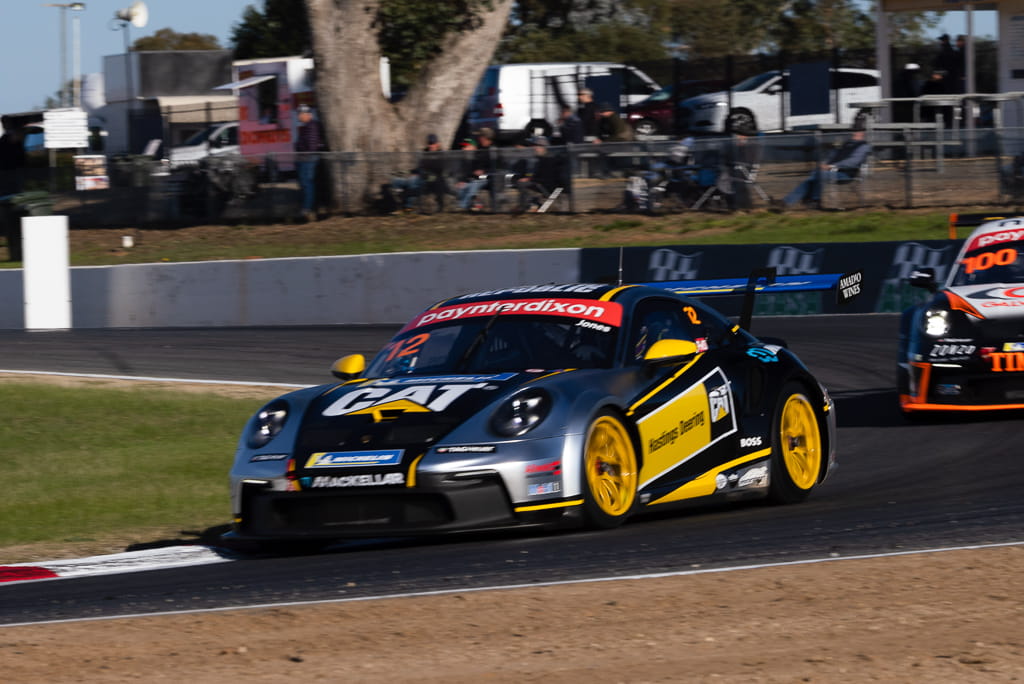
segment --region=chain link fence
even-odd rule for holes
[[[534,147],[491,148],[492,170],[482,176],[475,173],[474,152],[455,151],[363,157],[353,154],[292,155],[256,158],[227,154],[172,168],[165,162],[137,156],[113,160],[108,164],[109,188],[75,191],[63,175],[50,195],[55,212],[69,215],[74,226],[198,225],[214,222],[287,222],[300,215],[301,193],[294,169],[300,156],[317,158],[322,214],[355,214],[543,211],[549,213],[627,212],[678,213],[698,211],[722,212],[770,208],[808,176],[851,134],[847,130],[817,130],[779,135],[708,137],[695,139],[571,145],[544,149],[557,171],[543,183],[527,173],[539,154]],[[1024,191],[1024,158],[1014,154],[1024,148],[1024,129],[951,130],[938,127],[889,125],[868,130],[873,153],[855,181],[823,186],[821,209],[945,207],[1019,202]]]

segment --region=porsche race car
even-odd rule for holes
[[[997,218],[966,216],[953,219],[956,225],[979,225],[965,241],[947,278],[940,285],[933,268],[922,268],[911,274],[910,283],[928,290],[932,295],[922,304],[908,309],[901,316],[898,358],[898,389],[900,409],[908,416],[940,411],[984,411],[1024,408],[1024,218]]]
[[[638,285],[576,284],[526,286],[465,295],[440,302],[414,317],[368,362],[359,354],[338,359],[332,369],[339,382],[298,390],[271,401],[252,416],[241,435],[230,476],[235,539],[290,540],[406,535],[507,527],[584,525],[610,529],[637,512],[693,502],[767,497],[779,502],[803,501],[835,466],[835,418],[832,398],[799,359],[778,340],[760,339],[686,292],[738,292],[744,285],[699,282]],[[747,290],[786,284],[767,282]]]

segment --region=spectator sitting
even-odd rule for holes
[[[692,151],[695,141],[691,136],[670,147],[667,159],[663,161],[654,158],[645,171],[628,177],[624,194],[624,202],[626,210],[650,212],[656,210],[667,195],[674,194],[685,203],[695,183],[693,176],[694,157]]]
[[[519,211],[536,211],[556,188],[564,188],[568,185],[562,156],[550,152],[548,139],[543,136],[536,136],[528,141],[534,151],[534,157],[520,160],[515,170],[517,176],[516,185],[519,196]]]
[[[491,196],[491,206],[493,210],[497,205],[498,184],[494,177],[497,171],[497,158],[493,146],[494,134],[491,128],[482,128],[475,133],[475,139],[474,152],[469,161],[469,167],[461,184],[458,191],[458,207],[463,210],[470,210],[474,205],[474,199],[481,190],[488,189]]]
[[[444,171],[444,159],[440,153],[441,147],[438,136],[434,134],[429,134],[426,139],[426,145],[420,158],[418,165],[405,176],[397,176],[391,179],[390,188],[393,196],[402,197],[402,204],[401,211],[412,211],[420,199],[424,187],[430,189],[437,199],[439,206],[443,206],[443,197],[448,192]]]
[[[821,190],[825,174],[834,174],[835,182],[847,182],[857,177],[871,150],[871,146],[865,139],[865,130],[856,128],[849,139],[831,153],[826,160],[781,201],[786,209],[801,202],[820,206]]]

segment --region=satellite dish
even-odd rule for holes
[[[148,9],[143,1],[137,0],[128,8],[119,10],[115,13],[115,17],[120,20],[128,23],[137,28],[143,28],[148,22]]]

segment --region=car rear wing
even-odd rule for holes
[[[739,325],[749,331],[753,312],[754,300],[757,294],[811,291],[835,291],[837,304],[845,304],[860,295],[863,278],[863,270],[846,273],[820,274],[778,277],[775,267],[754,270],[746,279],[735,278],[687,281],[667,281],[643,283],[649,286],[664,289],[674,293],[695,297],[742,295],[744,299]]]
[[[950,213],[948,227],[950,239],[957,239],[957,228],[978,226],[987,222],[1018,217],[1013,214],[1003,214],[995,213],[971,213],[967,214],[955,213]]]

